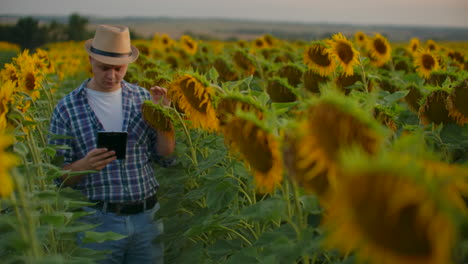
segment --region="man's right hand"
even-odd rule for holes
[[[96,148],[98,149],[94,149],[87,153],[87,154],[84,158],[79,161],[82,164],[80,165],[84,168],[81,170],[100,170],[104,168],[105,166],[111,162],[116,159],[115,151],[109,151],[105,148]]]
[[[64,170],[68,170],[76,172],[82,171],[97,170],[101,170],[108,164],[116,159],[115,151],[109,151],[105,148],[98,148],[94,149],[87,153],[85,157],[72,163],[68,164],[63,167]],[[62,180],[64,181],[64,185],[69,186],[74,185],[80,181],[86,174],[78,175],[71,177],[67,175],[62,175]]]

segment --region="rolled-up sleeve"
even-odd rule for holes
[[[56,148],[56,156],[63,156],[63,162],[62,166],[73,162],[72,141],[72,135],[70,127],[70,123],[66,121],[67,120],[67,112],[65,108],[59,104],[54,110],[51,120],[49,128],[48,143],[51,145],[61,146]]]

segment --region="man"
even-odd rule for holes
[[[76,89],[60,100],[55,109],[51,120],[50,135],[60,135],[68,137],[51,137],[50,144],[67,145],[69,149],[57,151],[64,159],[64,169],[75,172],[94,170],[98,172],[70,177],[66,175],[59,179],[63,185],[72,187],[81,191],[92,201],[97,204],[93,207],[84,209],[95,213],[88,216],[87,221],[100,224],[95,230],[99,232],[111,231],[128,236],[120,240],[85,245],[94,249],[111,251],[104,263],[162,263],[162,246],[151,243],[161,231],[153,217],[159,207],[156,196],[158,184],[153,174],[152,161],[157,161],[163,165],[171,165],[175,145],[174,132],[155,131],[143,120],[141,106],[144,101],[151,99],[155,102],[168,106],[171,102],[166,96],[166,89],[158,86],[153,87],[150,92],[139,86],[123,81],[128,64],[134,62],[139,56],[139,50],[130,43],[130,33],[126,26],[100,25],[96,30],[94,38],[86,41],[85,46],[92,69],[93,77],[85,81]],[[97,148],[97,131],[128,131],[125,159],[116,159],[115,152],[104,148]]]

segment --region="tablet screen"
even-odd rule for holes
[[[127,138],[127,132],[114,132],[100,131],[98,132],[97,141],[97,148],[107,148],[108,150],[112,150],[116,152],[117,159],[125,159],[126,152]]]

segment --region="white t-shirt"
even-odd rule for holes
[[[115,91],[109,92],[101,92],[86,88],[87,96],[88,101],[92,109],[101,123],[104,127],[105,131],[122,131],[123,123],[122,96],[122,90],[121,88]]]

